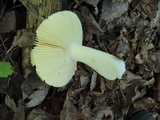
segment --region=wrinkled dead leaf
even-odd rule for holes
[[[134,102],[133,103],[133,107],[136,109],[140,109],[145,108],[143,109],[149,110],[154,107],[155,102],[152,98],[148,97],[140,99],[139,99]]]
[[[142,79],[142,77],[133,73],[128,70],[126,70],[125,76],[123,77],[124,80],[127,80],[127,82],[130,82],[136,79],[138,80],[138,79]],[[122,81],[123,82],[123,81]],[[126,82],[126,81],[125,81]]]
[[[35,18],[42,22],[44,19],[42,16],[38,15],[38,13],[34,5],[30,3],[28,2],[30,1],[24,0],[20,0],[20,1],[28,10]]]
[[[100,88],[101,92],[97,91],[91,91],[90,95],[97,96],[97,97],[103,94],[105,91],[106,90],[105,79],[101,77],[100,82]]]
[[[28,76],[27,76],[25,81],[21,84],[21,89],[26,95],[27,96],[31,95],[38,87],[43,85],[44,84],[42,80],[40,80],[40,79],[35,72],[30,73]],[[24,100],[24,97],[23,98]]]
[[[154,64],[155,68],[154,66],[154,72],[159,73],[160,71],[160,53],[156,53],[156,54],[151,55],[151,59]]]
[[[66,97],[63,109],[60,114],[60,119],[63,120],[87,120],[87,119],[83,114],[78,112],[76,108],[72,103],[70,99],[69,92],[66,96]]]
[[[16,18],[15,11],[9,11],[11,12],[6,12],[3,17],[2,20],[1,22],[0,20],[0,33],[4,33],[11,32],[11,31],[16,29]]]
[[[141,4],[141,6],[145,14],[147,14],[149,17],[154,19],[156,15],[157,7],[158,9],[157,3],[158,5],[158,0],[151,0],[153,1],[148,0],[144,0],[140,2]]]
[[[91,117],[93,118],[92,119],[96,120],[100,120],[107,119],[109,116],[110,120],[114,120],[114,112],[111,107],[103,106],[105,107],[100,107],[96,110],[91,111],[96,115]]]
[[[48,85],[44,84],[42,86],[38,87],[36,91],[34,92],[29,96],[28,97],[29,101],[30,100],[27,104],[26,102],[26,107],[33,107],[39,105],[45,98],[48,93],[49,87]]]
[[[118,46],[116,52],[117,57],[122,58],[130,52],[129,44],[123,41],[120,41]]]
[[[15,37],[11,47],[8,51],[9,52],[12,48],[17,46],[22,47],[27,47],[32,46],[34,42],[35,34],[27,31],[28,30],[23,29],[18,31],[16,36]]]
[[[89,76],[80,76],[80,83],[81,87],[85,87],[90,81]]]
[[[91,92],[96,86],[97,76],[97,74],[94,70],[91,78],[90,89]]]
[[[16,105],[13,99],[11,99],[9,95],[6,95],[5,100],[5,104],[11,109],[15,112],[16,110]]]
[[[142,64],[144,62],[139,53],[135,56],[136,63],[138,64]]]
[[[93,6],[94,7],[98,6],[96,5],[101,1],[99,0],[75,0],[76,3],[75,8],[76,8],[81,5],[82,2],[85,2]]]
[[[25,114],[24,105],[24,101],[23,100],[19,100],[18,102],[18,106],[16,110],[14,115],[14,119],[12,120],[25,120]]]
[[[153,72],[154,68],[154,64],[150,61],[145,61],[144,63],[139,65],[139,72],[143,77],[143,78],[147,79],[145,78],[152,77],[154,73]]]
[[[76,8],[81,5],[81,3],[85,1],[86,0],[75,0],[76,4],[74,7],[75,8]]]
[[[101,1],[99,0],[85,0],[85,2],[93,6],[94,7],[98,6],[96,5]]]
[[[91,13],[88,8],[83,6],[84,7],[81,7],[80,11],[81,9],[81,13],[79,14],[80,20],[81,18],[82,23],[90,33],[97,34],[99,34],[103,32],[101,28],[100,27]]]
[[[27,120],[46,120],[52,119],[54,118],[50,118],[52,117],[50,116],[46,113],[44,113],[46,112],[39,108],[36,109],[33,109],[29,114],[27,117]]]
[[[128,83],[130,84],[128,86],[124,88],[124,95],[125,93],[127,103],[125,104],[129,105],[135,101],[136,99],[140,98],[146,94],[146,90],[144,86],[142,90],[142,87],[140,90],[140,86],[145,82],[142,80],[135,80],[134,82],[134,79],[132,83]],[[123,87],[123,84],[122,85]]]
[[[103,19],[108,23],[112,21],[112,20],[116,18],[121,17],[122,14],[128,10],[128,1],[118,1],[113,3],[111,0],[104,0],[103,4],[102,5],[102,15],[101,13],[102,19]]]

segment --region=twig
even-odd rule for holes
[[[124,95],[124,93],[120,84],[120,83],[118,79],[116,80],[120,91],[122,97],[125,103],[126,103],[126,99]]]
[[[13,65],[14,65],[14,63],[12,59],[8,53],[3,40],[0,34],[0,39],[4,48],[6,52],[6,54],[9,58]]]

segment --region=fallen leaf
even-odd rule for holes
[[[96,86],[97,76],[97,74],[94,70],[91,78],[90,89],[91,92]]]
[[[30,1],[27,0],[20,0],[20,1],[28,10],[35,18],[42,22],[44,19],[42,16],[38,15],[38,13],[34,5],[28,2]]]
[[[85,2],[93,6],[94,7],[98,6],[96,5],[101,1],[99,0],[85,0]]]
[[[102,106],[104,107],[99,107],[99,108],[92,111],[95,115],[96,116],[92,116],[92,119],[96,120],[100,120],[107,119],[109,117],[110,120],[114,120],[114,116],[115,114],[113,110],[112,111],[112,107]]]
[[[107,22],[105,23],[108,23],[112,21],[112,20],[116,18],[121,17],[122,14],[128,10],[128,1],[121,1],[113,2],[110,0],[104,0],[103,4],[102,5],[102,15],[101,13],[102,19],[103,19]]]
[[[144,98],[142,98],[137,100],[134,102],[133,103],[133,107],[136,109],[143,109],[141,108],[148,110],[149,110],[154,107],[155,103],[155,102],[152,98],[148,97]]]
[[[156,53],[156,54],[151,55],[151,60],[154,64],[154,70],[153,68],[154,72],[159,73],[160,71],[160,53]]]
[[[45,98],[48,93],[49,87],[48,85],[44,84],[42,86],[38,87],[36,91],[34,92],[29,96],[28,95],[28,99],[31,100],[27,103],[26,104],[27,109],[29,107],[33,107],[39,105]]]
[[[106,90],[105,79],[101,77],[100,82],[100,89],[101,91],[100,92],[98,91],[99,92],[95,91],[95,90],[90,92],[91,97],[92,96],[96,96],[97,97],[103,94],[105,91]]]
[[[133,82],[133,80],[143,79],[142,78],[142,77],[131,72],[132,71],[126,70],[126,72],[123,78],[124,80],[124,82]],[[123,81],[122,80],[122,82],[123,82]]]
[[[44,113],[46,112],[39,108],[35,109],[33,109],[29,114],[27,117],[27,120],[46,120],[53,119],[54,120],[54,118],[53,118],[46,113]]]
[[[81,3],[85,1],[86,0],[75,0],[76,4],[74,7],[75,8],[76,8],[81,5]]]
[[[90,81],[89,76],[82,76],[81,74],[80,79],[80,84],[82,88],[86,86]]]
[[[28,30],[23,29],[21,31],[20,29],[17,33],[17,34],[14,39],[12,43],[12,45],[10,49],[9,48],[8,53],[12,48],[17,46],[22,47],[26,47],[33,46],[35,35],[34,33],[30,32],[26,31]]]
[[[69,90],[66,96],[65,102],[63,108],[63,109],[60,114],[60,120],[87,120],[87,119],[83,114],[78,112],[76,108],[72,103],[70,99],[69,92]]]
[[[2,20],[1,22],[0,20],[0,27],[1,25],[0,29],[0,33],[7,33],[12,31],[16,29],[16,18],[15,11],[9,11],[11,12],[6,12],[3,17]]]
[[[147,14],[150,18],[154,19],[156,15],[156,11],[158,6],[157,7],[158,1],[159,0],[154,0],[150,1],[148,0],[144,0],[140,2],[142,8],[145,14]]]
[[[82,4],[84,2],[85,2],[93,6],[94,7],[98,6],[96,5],[101,1],[99,0],[75,0],[76,3],[75,8],[76,8]]]
[[[142,64],[144,61],[141,57],[139,53],[135,56],[136,63],[138,64]]]
[[[11,109],[15,112],[16,110],[16,105],[13,99],[11,99],[9,95],[6,95],[5,100],[5,104]]]
[[[91,13],[88,8],[83,6],[82,8],[81,6],[81,10],[80,8],[81,12],[79,16],[81,20],[83,25],[86,27],[87,31],[89,31],[91,33],[95,34],[99,34],[103,32],[102,30],[95,19]]]
[[[25,109],[24,105],[24,101],[22,99],[18,101],[18,106],[16,110],[14,115],[14,119],[12,120],[25,120],[25,112],[24,107]]]

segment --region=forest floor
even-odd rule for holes
[[[29,12],[25,5],[21,2],[26,0],[0,0],[0,120],[83,120],[151,120],[153,119],[160,120],[160,1],[156,0],[67,0],[62,0],[62,10],[69,10],[76,13],[80,19],[83,27],[83,45],[109,53],[119,58],[125,62],[126,70],[121,80],[110,81],[104,78],[91,68],[83,63],[78,62],[75,74],[68,84],[64,87],[58,88],[45,84],[37,75],[35,69],[31,66],[30,62],[26,61],[24,51],[27,47],[32,48],[33,46],[33,39],[35,36],[35,30],[32,32],[26,28],[26,13]]]

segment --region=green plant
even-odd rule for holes
[[[11,62],[0,62],[0,77],[7,77],[13,73],[12,67],[10,63]]]

